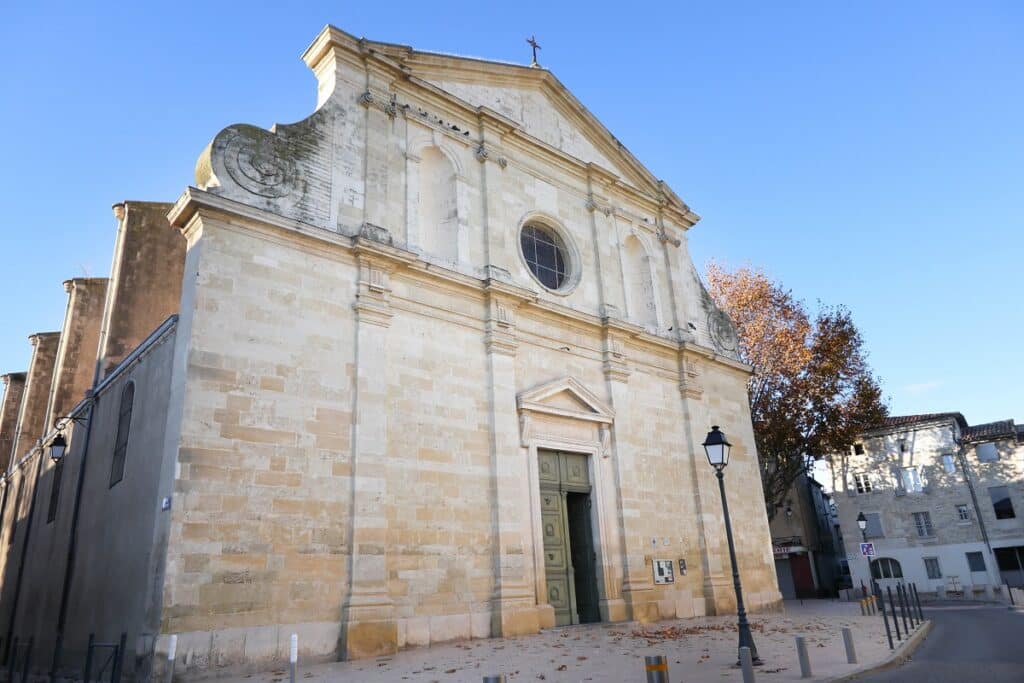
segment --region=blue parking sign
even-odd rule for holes
[[[862,556],[869,557],[874,557],[875,553],[874,544],[869,542],[865,542],[860,544],[860,548]]]

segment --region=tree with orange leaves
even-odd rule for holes
[[[812,317],[803,302],[759,270],[744,268],[731,271],[711,262],[707,271],[709,292],[716,304],[730,316],[738,335],[741,359],[754,368],[748,387],[753,426],[769,519],[773,518],[793,484],[813,458],[847,451],[863,431],[879,425],[887,413],[879,381],[868,366],[862,338],[846,307],[821,307]]]

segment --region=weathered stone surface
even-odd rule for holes
[[[69,296],[57,355],[52,388],[48,409],[49,423],[64,416],[81,400],[92,386],[96,373],[96,362],[108,280],[104,278],[76,278],[63,283]]]
[[[12,453],[17,426],[18,417],[25,385],[26,373],[7,373],[0,378],[4,383],[4,390],[3,401],[0,405],[0,471],[6,472]]]
[[[170,228],[166,215],[172,205],[158,202],[127,201],[114,206],[118,229],[113,268],[106,298],[102,337],[99,342],[101,373],[103,377],[148,336],[164,320],[179,310],[185,250],[185,241],[177,230]]]

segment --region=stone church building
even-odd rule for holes
[[[145,677],[163,660],[170,634],[178,634],[177,671],[266,668],[286,657],[289,635],[297,632],[304,659],[366,657],[447,640],[525,634],[558,625],[730,613],[735,603],[717,483],[700,445],[712,424],[720,424],[734,445],[726,474],[745,595],[754,610],[773,608],[780,602],[745,390],[749,368],[737,360],[733,325],[709,300],[687,250],[687,232],[699,218],[674,192],[649,172],[548,70],[440,54],[362,39],[328,26],[302,55],[318,82],[316,111],[302,122],[266,130],[238,123],[221,130],[198,158],[194,182],[174,204],[128,201],[115,206],[118,229],[111,278],[70,280],[63,330],[33,335],[34,356],[27,372],[8,374],[0,418],[0,445],[7,460],[0,525],[0,633],[3,657],[20,656],[30,637],[38,671],[80,670],[89,632],[105,643],[127,635],[126,676]],[[59,436],[69,443],[63,459],[53,462],[51,445]]]

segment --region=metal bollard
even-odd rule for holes
[[[483,683],[506,683],[506,677],[503,675],[494,675],[492,676],[485,676],[483,679]]]
[[[665,656],[656,655],[654,656],[645,656],[645,661],[646,679],[647,683],[669,683],[669,676],[667,660]]]
[[[912,584],[914,599],[918,613],[919,621],[924,622],[923,613],[920,601],[918,592],[915,584]]]
[[[173,681],[174,668],[176,659],[177,639],[177,635],[175,634],[170,636],[167,657],[167,663],[168,672],[167,679],[168,683]]]
[[[34,636],[31,636],[28,641],[26,651],[23,662],[22,679],[22,683],[27,683],[29,679],[29,675],[31,656],[34,640]]]
[[[879,604],[885,628],[887,638],[890,650],[894,650],[892,635],[889,624],[888,617],[886,613],[884,595],[880,593],[879,596],[881,598]]]
[[[811,678],[813,674],[811,668],[806,643],[805,638],[801,636],[796,636],[796,643],[797,651],[801,673],[801,678]]]
[[[843,627],[842,631],[845,649],[848,663],[853,664],[857,664],[857,660],[851,628]]]
[[[902,584],[897,584],[897,595],[900,605],[901,615],[903,623],[904,631],[909,637],[910,626],[909,624],[906,605],[902,588]]]
[[[742,677],[743,683],[755,683],[755,677],[751,653],[749,647],[744,646],[739,648],[739,655],[742,672]]]
[[[290,678],[290,683],[295,683],[296,679],[298,648],[297,634],[292,634],[290,638],[289,668]]]
[[[897,608],[892,593],[891,586],[887,586],[886,589],[888,594],[889,602],[893,618],[893,625],[894,625],[898,641],[902,640],[899,624],[899,619],[897,613]]]
[[[866,599],[861,599],[859,602],[861,613],[862,616],[866,616]]]

